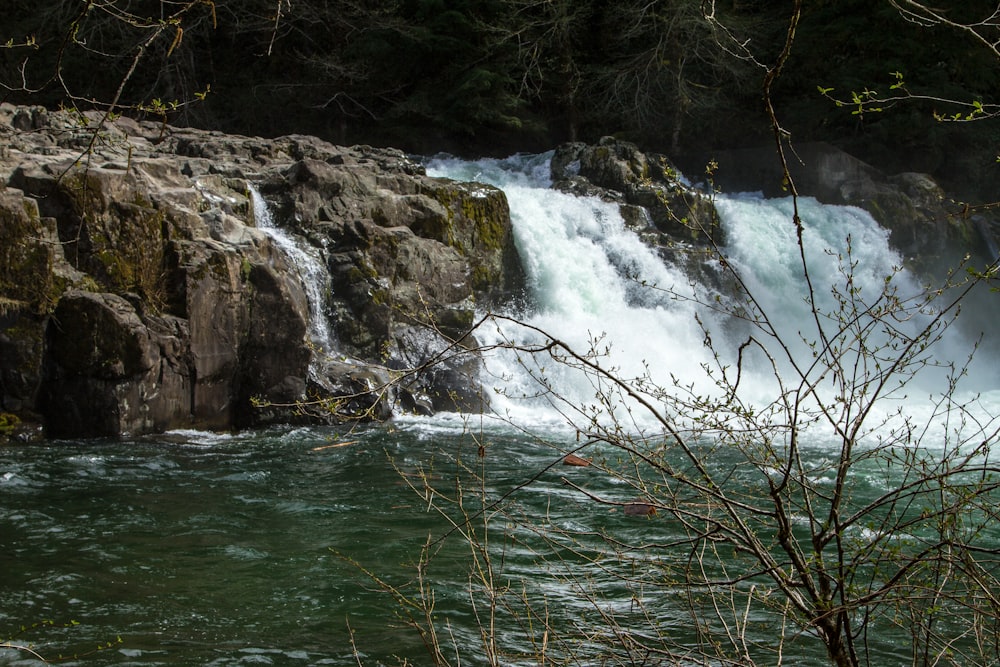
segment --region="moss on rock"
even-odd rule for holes
[[[64,240],[71,229],[77,238],[72,239],[78,266],[91,275],[104,290],[117,294],[138,293],[153,311],[161,311],[166,303],[165,268],[165,214],[153,206],[134,179],[120,172],[107,170],[89,170],[69,174],[60,185],[61,192],[69,200],[75,224],[64,224],[61,234]]]
[[[13,433],[21,423],[20,418],[14,414],[4,412],[0,412],[0,436],[6,436]]]
[[[507,260],[514,251],[509,205],[503,192],[491,186],[477,183],[462,183],[437,179],[425,192],[443,206],[446,215],[435,221],[436,225],[425,223],[415,231],[422,236],[440,241],[453,248],[469,263],[473,290],[478,294],[503,291],[511,280],[505,273],[512,263]]]
[[[51,311],[57,298],[53,288],[54,277],[53,270],[54,255],[51,245],[44,242],[48,235],[35,207],[29,203],[18,190],[8,189],[0,194],[0,296],[6,309],[23,310],[37,314],[43,314]]]

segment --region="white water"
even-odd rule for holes
[[[547,154],[523,161],[518,158],[472,162],[440,159],[428,165],[428,174],[490,183],[502,188],[509,200],[516,244],[528,278],[530,311],[516,314],[524,321],[556,337],[579,351],[610,348],[607,362],[615,366],[622,377],[638,377],[648,370],[659,383],[669,383],[671,374],[678,377],[701,377],[700,364],[710,359],[695,317],[695,302],[675,299],[666,290],[676,290],[691,298],[695,294],[685,274],[668,265],[626,228],[616,205],[589,198],[571,196],[549,188]],[[561,420],[545,400],[522,400],[537,393],[537,383],[526,374],[522,362],[531,363],[526,357],[502,353],[487,360],[493,383],[501,383],[506,396],[494,398],[494,408],[535,423]],[[575,404],[590,403],[596,391],[586,377],[540,358],[534,372],[544,373],[566,399]],[[511,340],[522,342],[541,339],[515,326],[504,326],[494,331],[484,330],[480,337],[486,345]]]
[[[306,294],[310,311],[309,333],[311,341],[320,353],[327,354],[333,351],[335,343],[324,309],[325,295],[330,291],[330,276],[317,250],[305,242],[300,242],[275,224],[268,204],[254,185],[248,181],[247,185],[252,200],[255,220],[258,228],[267,234],[286,257],[291,265],[298,274],[299,280]]]
[[[438,158],[426,166],[430,175],[491,183],[503,189],[509,199],[516,243],[527,274],[530,307],[514,316],[583,352],[593,348],[601,352],[600,364],[624,378],[647,377],[663,388],[676,382],[702,395],[718,391],[703,368],[714,365],[714,351],[731,364],[746,332],[710,307],[715,297],[707,288],[689,285],[690,279],[676,267],[668,265],[625,226],[616,206],[591,198],[580,198],[549,189],[548,155],[472,162]],[[811,359],[806,342],[817,339],[798,252],[789,199],[765,200],[758,196],[744,195],[716,199],[728,245],[722,250],[800,361]],[[901,299],[921,293],[918,284],[900,268],[901,258],[890,247],[887,234],[865,211],[850,207],[825,206],[805,197],[798,203],[804,224],[808,263],[819,311],[836,312],[834,289],[845,290],[844,264],[853,264],[854,285],[863,300],[875,301],[889,280]],[[597,390],[591,377],[569,371],[546,356],[508,353],[489,357],[487,382],[501,390],[493,406],[517,422],[552,425],[566,418],[553,408],[551,393],[539,398],[539,376],[568,401],[555,406],[591,405],[591,415]],[[762,373],[741,378],[741,392],[750,399],[774,400],[775,373],[763,368]],[[539,341],[543,337],[504,322],[478,336],[486,344]],[[961,363],[969,352],[970,346],[957,336],[938,346]],[[930,317],[920,314],[911,321],[890,321],[895,329],[912,334]],[[983,419],[996,415],[1000,392],[991,393]]]

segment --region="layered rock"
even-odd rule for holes
[[[595,196],[607,201],[617,203],[626,225],[648,245],[656,249],[662,258],[680,268],[694,281],[728,293],[737,288],[728,282],[728,275],[720,269],[714,248],[724,242],[719,217],[710,194],[691,185],[667,157],[661,154],[643,152],[635,144],[606,136],[594,145],[573,142],[561,145],[554,152],[551,164],[553,187],[575,194]]]
[[[112,121],[0,104],[0,330],[0,435],[23,431],[24,422],[42,423],[51,436],[74,437],[153,432],[182,427],[224,429],[273,423],[331,423],[346,419],[385,419],[395,411],[482,410],[486,404],[477,378],[481,362],[472,330],[477,308],[501,302],[522,288],[506,197],[494,187],[427,177],[421,165],[397,150],[336,147],[312,137],[291,136],[270,140],[170,127],[120,118]],[[555,187],[619,203],[628,225],[670,261],[685,266],[691,278],[707,284],[725,272],[713,271],[714,245],[723,241],[712,199],[689,186],[664,156],[643,153],[633,144],[606,138],[596,145],[566,144],[555,151],[551,169]],[[948,246],[997,253],[992,223],[956,213],[934,182],[917,173],[885,178],[845,155],[818,153],[816,171],[795,174],[823,201],[862,205],[892,231],[892,241],[908,256],[928,259]],[[324,268],[320,295],[309,297],[295,260],[257,220],[250,191],[262,194],[277,225]],[[330,335],[316,336],[316,317],[330,323]]]
[[[152,432],[181,427],[221,429],[280,421],[332,422],[347,418],[382,419],[398,408],[423,411],[482,409],[475,339],[469,333],[476,308],[516,288],[518,267],[505,196],[494,188],[427,177],[421,165],[396,150],[336,147],[311,137],[250,138],[136,122],[0,106],[0,178],[5,185],[0,203],[0,412],[40,421],[51,436],[72,437]],[[310,304],[292,260],[255,221],[248,186],[253,183],[270,203],[276,222],[319,257],[330,274],[329,287],[317,309],[329,318],[335,336],[327,347],[310,338]]]

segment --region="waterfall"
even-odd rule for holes
[[[612,363],[623,377],[636,377],[648,369],[656,380],[669,383],[670,376],[691,377],[702,375],[699,365],[709,359],[696,318],[697,310],[693,300],[697,289],[681,271],[664,263],[657,253],[626,228],[617,205],[594,198],[573,196],[548,188],[548,156],[477,161],[437,160],[427,166],[429,174],[491,183],[505,190],[510,204],[515,241],[528,279],[530,309],[516,315],[525,322],[560,338],[578,351],[594,346],[607,351]],[[536,422],[559,418],[543,402],[522,400],[538,392],[536,384],[522,366],[526,358],[513,353],[493,355],[487,360],[488,383],[502,383],[504,395],[494,400],[494,407]],[[543,371],[561,394],[577,404],[593,401],[595,390],[586,377],[551,362]],[[530,340],[530,335],[513,327],[501,326],[478,333],[485,344],[497,344],[506,339]]]
[[[715,353],[731,365],[747,332],[712,307],[717,295],[665,261],[624,224],[616,205],[592,198],[574,196],[550,189],[547,155],[470,162],[441,158],[426,165],[430,175],[491,183],[505,190],[510,204],[515,240],[527,275],[530,307],[510,315],[582,351],[595,350],[602,364],[624,378],[647,378],[660,387],[680,386],[692,393],[708,394],[719,389],[704,370],[716,364]],[[756,195],[718,196],[717,203],[727,244],[722,250],[728,263],[735,267],[775,327],[791,345],[794,354],[811,355],[807,341],[817,338],[792,222],[791,199],[768,200]],[[818,309],[832,313],[838,308],[834,290],[857,289],[862,298],[875,299],[890,280],[900,299],[922,293],[915,280],[899,268],[903,261],[889,245],[888,234],[861,208],[823,205],[810,198],[799,198],[799,209],[806,226],[805,243]],[[556,393],[568,399],[562,406],[593,404],[602,387],[595,387],[593,379],[566,369],[542,355],[529,360],[527,354],[496,354],[487,359],[488,385],[502,387],[503,398],[493,404],[506,414],[538,423],[552,416],[551,399]],[[741,380],[741,390],[768,400],[775,396],[774,371],[763,363],[757,376],[750,364]],[[531,341],[532,332],[503,323],[478,333],[486,345]],[[916,332],[932,313],[890,324],[899,332]],[[852,265],[853,284],[845,284],[844,265]],[[955,342],[959,362],[970,346]]]
[[[317,249],[307,243],[300,241],[275,224],[268,204],[255,186],[248,182],[247,186],[250,193],[257,227],[267,235],[288,259],[290,265],[296,272],[307,297],[309,308],[309,331],[310,339],[320,353],[327,354],[333,350],[335,343],[325,311],[326,294],[330,291],[330,278],[329,273]]]

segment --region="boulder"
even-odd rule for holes
[[[636,145],[606,136],[596,145],[577,143],[564,144],[557,148],[552,159],[552,177],[554,186],[564,191],[601,197],[607,200],[620,202],[623,206],[623,216],[634,225],[644,226],[648,220],[663,237],[658,244],[666,246],[672,243],[702,244],[722,241],[717,213],[709,197],[685,183],[681,174],[664,155],[641,152]]]
[[[559,146],[554,152],[551,163],[553,187],[576,195],[596,197],[617,204],[626,225],[634,231],[666,261],[680,268],[695,281],[727,293],[735,289],[735,285],[721,284],[727,275],[720,270],[712,246],[724,243],[719,218],[710,194],[691,186],[666,156],[655,153],[644,153],[634,144],[605,136],[598,144],[569,143]]]
[[[71,290],[62,295],[49,323],[46,344],[46,368],[40,403],[47,434],[53,437],[91,437],[160,431],[189,423],[191,387],[190,369],[184,357],[187,351],[187,322],[174,317],[148,316],[142,319],[136,310],[138,299],[129,300],[116,294]]]

